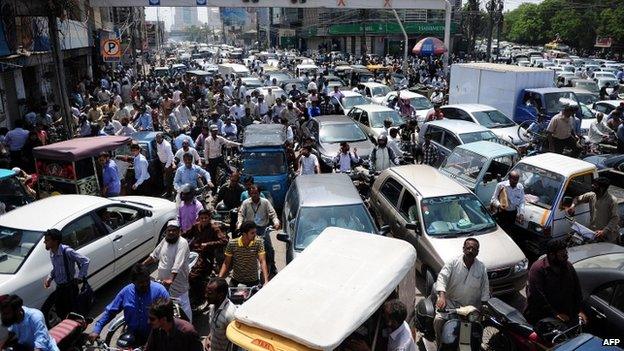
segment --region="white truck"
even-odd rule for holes
[[[489,63],[467,63],[465,64],[452,64],[451,69],[451,74],[449,90],[449,104],[477,103],[492,106],[499,110],[519,123],[528,120],[534,120],[539,110],[545,112],[551,117],[560,111],[560,99],[565,98],[576,100],[574,93],[565,89],[554,88],[554,71],[548,69]]]

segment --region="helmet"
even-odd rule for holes
[[[117,341],[116,346],[121,348],[132,347],[135,345],[136,341],[135,336],[131,333],[127,332],[123,334],[122,334]]]

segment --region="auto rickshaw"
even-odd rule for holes
[[[281,211],[289,185],[293,176],[293,172],[289,166],[285,148],[286,136],[286,132],[284,128],[281,124],[251,124],[245,128],[243,139],[241,157],[241,163],[243,180],[245,176],[252,176],[256,185],[262,190],[269,192],[274,202],[274,206],[277,211]]]
[[[77,138],[48,145],[37,147],[33,149],[38,177],[38,190],[40,198],[62,194],[77,194],[100,195],[100,169],[97,159],[101,152],[111,152],[131,142],[131,138],[123,136],[99,136],[93,137]],[[118,167],[122,175],[119,179],[123,179],[123,175],[129,164],[118,160]]]
[[[379,310],[385,301],[398,298],[408,309],[407,321],[413,320],[415,297],[414,265],[416,252],[412,245],[402,240],[329,226],[294,260],[275,276],[269,283],[237,309],[234,320],[229,325],[226,332],[228,339],[245,350],[254,351],[279,350],[283,351],[344,350],[351,340],[364,340],[372,351],[378,346],[387,343],[387,336],[382,336]]]

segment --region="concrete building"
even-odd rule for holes
[[[41,106],[42,102],[49,104],[61,104],[61,98],[56,77],[56,67],[52,53],[48,19],[54,18],[58,26],[61,51],[65,69],[65,83],[69,92],[84,75],[91,75],[94,41],[90,34],[93,29],[93,20],[90,16],[91,10],[84,0],[74,2],[75,6],[67,9],[65,18],[48,17],[51,12],[48,7],[48,2],[41,0],[17,0],[9,2],[0,2],[0,9],[3,19],[0,23],[0,127],[12,127],[15,121],[22,118],[29,106]]]
[[[189,27],[194,26],[199,26],[198,12],[196,7],[176,7],[174,13],[174,21],[172,26],[172,30],[177,31],[182,31]]]

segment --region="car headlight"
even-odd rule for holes
[[[326,156],[322,154],[320,155],[322,160],[326,165],[333,166],[333,159],[330,157]]]
[[[519,262],[514,266],[513,271],[516,273],[523,272],[527,270],[528,268],[528,260],[529,259],[525,258]]]

